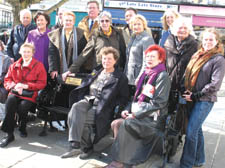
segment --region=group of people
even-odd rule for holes
[[[45,12],[37,12],[34,18],[36,26],[31,23],[32,18],[31,12],[25,9],[20,12],[20,18],[21,24],[14,27],[11,33],[5,51],[4,46],[0,41],[0,82],[1,86],[0,95],[1,103],[5,103],[5,116],[0,129],[8,134],[0,142],[0,147],[5,147],[15,139],[14,130],[16,123],[19,123],[20,137],[28,137],[26,128],[28,111],[35,106],[38,91],[44,88],[47,83],[47,74],[53,79],[59,75],[65,81],[68,76],[81,72],[90,74],[83,80],[81,85],[76,88],[70,93],[69,102],[71,108],[68,114],[68,140],[70,144],[69,150],[60,157],[65,158],[80,154],[80,159],[86,159],[92,154],[94,145],[112,129],[114,136],[114,141],[111,148],[110,155],[113,161],[105,167],[112,168],[130,167],[144,162],[154,153],[162,154],[163,133],[166,119],[168,113],[176,113],[176,127],[182,134],[186,134],[184,146],[180,164],[180,168],[190,168],[204,165],[205,161],[204,150],[204,139],[202,131],[202,125],[217,99],[216,94],[221,85],[225,71],[224,49],[217,30],[213,28],[206,29],[202,34],[200,46],[193,31],[192,23],[175,11],[169,10],[164,13],[162,20],[164,30],[159,45],[155,44],[151,31],[144,16],[138,14],[136,9],[131,8],[125,9],[125,20],[127,24],[124,28],[117,28],[112,25],[112,15],[106,11],[99,12],[99,2],[92,0],[87,3],[87,11],[88,15],[81,20],[77,27],[74,26],[76,17],[73,12],[60,9],[58,13],[59,21],[52,29],[48,28],[51,19]],[[188,123],[185,128],[183,122],[188,118]]]

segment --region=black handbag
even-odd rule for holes
[[[12,89],[11,92],[17,95],[27,97],[32,98],[32,97],[34,93],[34,91],[32,91],[24,89],[23,90],[21,95],[14,89]],[[36,61],[31,70],[26,73],[26,74],[22,79],[21,84],[24,80],[35,66],[38,64],[38,61]]]
[[[22,96],[31,98],[33,96],[34,92],[35,91],[31,91],[29,90],[23,89],[22,94],[20,95],[16,90],[12,89],[11,92],[17,95],[18,95]]]

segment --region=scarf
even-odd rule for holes
[[[197,80],[199,73],[202,67],[212,56],[216,54],[223,53],[223,46],[218,44],[217,46],[212,49],[208,51],[204,51],[204,49],[202,48],[197,51],[192,57],[190,61],[187,66],[185,74],[185,86],[186,90],[194,91],[193,90],[193,89]]]
[[[146,69],[142,74],[139,80],[138,80],[136,92],[133,100],[135,101],[137,97],[140,94],[140,95],[138,98],[138,102],[140,103],[143,102],[146,96],[145,95],[141,93],[141,95],[140,93],[141,89],[143,85],[144,80],[147,75],[148,79],[147,83],[149,84],[152,84],[155,80],[158,74],[161,73],[161,72],[166,70],[165,64],[163,63],[158,64],[156,67],[155,67],[151,69],[147,69],[147,66]]]
[[[110,25],[109,30],[108,32],[103,31],[104,34],[109,37],[112,33],[112,29]]]
[[[66,60],[66,56],[65,52],[68,52],[66,51],[65,50],[65,30],[63,27],[61,35],[62,53],[62,62],[63,68],[62,66],[61,70],[63,74],[64,72],[68,71],[68,65]],[[77,38],[77,34],[76,29],[77,28],[73,27],[73,40],[71,40],[73,43],[73,61],[74,63],[77,58],[78,56]]]

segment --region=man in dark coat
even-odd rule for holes
[[[84,31],[78,28],[74,27],[75,20],[75,16],[73,12],[64,12],[63,19],[63,27],[58,29],[54,30],[48,34],[50,42],[49,47],[49,54],[48,58],[49,66],[49,71],[52,78],[53,78],[59,74],[63,76],[63,80],[65,80],[69,73],[68,74],[71,65],[76,61],[80,53],[81,53],[87,42],[84,35]],[[80,72],[85,72],[85,70],[81,68]]]
[[[21,46],[25,41],[27,37],[29,31],[30,31],[36,28],[36,26],[32,24],[31,25],[32,17],[30,10],[26,9],[24,9],[20,11],[20,18],[21,24],[15,26],[12,30],[10,34],[10,37],[8,41],[6,51],[7,49],[7,55],[13,59],[14,61],[18,60],[21,56],[19,53],[19,50]]]

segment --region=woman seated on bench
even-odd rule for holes
[[[80,158],[84,159],[90,156],[93,151],[93,144],[97,143],[101,138],[107,134],[110,128],[110,125],[113,119],[115,107],[119,105],[120,109],[123,109],[127,104],[128,99],[129,95],[128,86],[128,80],[126,76],[116,68],[116,64],[119,59],[119,54],[117,50],[111,47],[105,47],[101,49],[100,54],[102,61],[102,68],[100,70],[92,72],[92,74],[85,79],[80,86],[73,90],[70,95],[70,104],[72,107],[68,115],[69,138],[68,139],[70,143],[70,147],[69,151],[60,157],[65,158],[70,157],[81,153]],[[94,126],[94,130],[95,136],[93,141],[91,135]]]
[[[144,162],[149,158],[150,154],[153,154],[156,148],[159,150],[163,148],[158,147],[161,143],[157,143],[164,140],[160,134],[164,129],[167,111],[167,103],[169,94],[170,86],[170,80],[168,75],[164,64],[166,56],[164,49],[156,45],[151,45],[145,52],[146,66],[145,71],[141,75],[136,83],[136,92],[133,100],[130,106],[127,110],[123,111],[121,115],[123,119],[118,119],[112,122],[112,126],[114,133],[118,133],[113,144],[110,153],[112,157],[113,161],[106,168],[115,168],[132,167],[132,165],[137,165]]]
[[[20,54],[23,56],[19,60],[15,62],[10,66],[7,74],[4,81],[4,87],[9,91],[9,95],[6,101],[5,109],[6,115],[1,128],[3,131],[7,133],[7,136],[3,138],[0,142],[0,147],[4,147],[6,146],[15,139],[13,134],[15,125],[15,113],[17,112],[19,116],[19,129],[21,137],[27,137],[26,125],[27,121],[27,114],[30,108],[35,104],[38,93],[38,91],[42,89],[46,86],[47,80],[47,76],[46,71],[43,64],[38,61],[32,57],[35,50],[33,44],[28,43],[24,43],[20,49]]]

